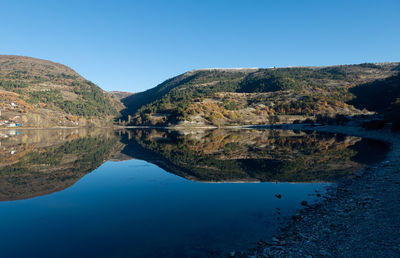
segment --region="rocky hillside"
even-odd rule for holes
[[[400,63],[380,63],[374,64],[346,65],[322,67],[305,67],[254,69],[207,69],[191,71],[170,79],[151,89],[125,98],[124,102],[128,108],[125,118],[130,125],[181,125],[185,126],[263,124],[269,123],[290,122],[301,120],[320,114],[324,114],[333,116],[337,114],[350,115],[371,114],[377,110],[366,104],[369,100],[363,86],[381,84],[394,81],[391,86],[386,87],[382,94],[384,99],[396,84],[399,71]]]
[[[27,57],[17,56],[0,55],[0,106],[2,126],[8,126],[17,123],[21,124],[25,127],[41,127],[74,126],[102,125],[109,124],[123,107],[120,102],[91,82],[85,79],[70,68],[60,64],[44,60]]]

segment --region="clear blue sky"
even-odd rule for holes
[[[254,0],[204,0],[126,1],[108,0],[78,1],[2,0],[0,4],[0,53],[30,56],[55,61],[69,66],[85,77],[107,90],[141,91],[152,87],[171,77],[192,69],[212,67],[255,67],[345,64],[368,62],[400,61],[400,0],[357,1],[327,0],[258,1]]]

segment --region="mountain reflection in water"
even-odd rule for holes
[[[277,232],[281,222],[300,208],[303,200],[311,203],[316,202],[329,183],[351,177],[359,169],[383,158],[388,148],[387,144],[357,137],[322,133],[266,130],[209,130],[191,131],[143,130],[68,129],[60,130],[0,131],[0,243],[1,257],[191,257],[226,256],[229,251],[242,249],[255,245],[259,239],[267,239]],[[219,184],[211,184],[202,182],[227,182]],[[240,184],[228,182],[244,182]]]
[[[89,173],[109,159],[114,152],[118,152],[123,146],[119,139],[112,131],[86,129],[72,130],[30,130],[24,131],[18,134],[7,134],[7,132],[3,135],[2,144],[0,148],[0,201],[24,199],[47,194],[62,190],[72,185],[88,173]],[[4,138],[5,135],[9,136]]]
[[[168,171],[191,180],[206,182],[250,182],[254,181],[267,182],[330,182],[349,177],[367,163],[380,161],[388,149],[387,145],[382,142],[338,134],[310,132],[297,132],[285,130],[223,130],[189,131],[143,130],[121,131],[122,141],[127,146],[121,151],[126,155],[153,163]]]
[[[387,151],[389,146],[382,142],[337,134],[280,130],[220,130],[174,131],[149,129],[116,131],[97,129],[67,129],[63,130],[30,130],[19,133],[5,131],[1,140],[0,155],[0,201],[23,199],[47,194],[65,189],[108,160],[117,161],[132,159],[141,159],[157,165],[167,171],[190,180],[206,182],[331,182],[352,176],[358,170],[364,166],[381,160]]]

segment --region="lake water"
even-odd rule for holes
[[[206,130],[200,131],[126,130],[75,129],[71,130],[36,130],[0,131],[0,257],[202,257],[212,255],[223,255],[232,250],[238,250],[253,246],[261,239],[269,239],[276,231],[282,222],[301,208],[300,204],[304,199],[310,203],[318,201],[317,193],[323,193],[328,185],[353,176],[356,171],[367,165],[382,160],[389,147],[385,143],[356,137],[323,133],[268,130]]]

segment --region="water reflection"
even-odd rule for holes
[[[70,186],[106,161],[122,161],[134,158],[144,160],[157,165],[166,171],[193,181],[210,182],[330,182],[350,177],[358,170],[364,166],[381,160],[389,147],[382,142],[337,134],[270,130],[200,130],[196,131],[142,130],[124,130],[116,131],[96,129],[76,129],[74,130],[53,130],[3,131],[1,135],[0,158],[0,201],[30,198],[62,190]]]
[[[127,146],[121,151],[126,155],[153,163],[168,171],[191,180],[206,182],[252,182],[256,181],[265,182],[330,182],[350,177],[358,170],[367,164],[379,161],[388,150],[388,146],[381,142],[357,137],[338,134],[281,130],[216,130],[184,131],[150,130],[132,130],[119,132],[122,137],[121,141]]]
[[[313,202],[318,199],[316,192],[323,192],[327,182],[331,182],[352,176],[356,170],[370,163],[382,159],[388,147],[383,143],[349,136],[309,132],[255,130],[213,130],[191,131],[145,130],[119,130],[82,129],[78,130],[40,130],[2,131],[0,135],[0,243],[1,257],[189,257],[226,256],[227,252],[253,246],[261,238],[268,239],[278,229],[280,221],[300,208],[301,201]],[[196,182],[245,182],[240,184],[234,183],[209,184]]]
[[[85,175],[93,170],[110,158],[112,154],[122,149],[123,145],[113,131],[105,130],[80,129],[78,130],[30,130],[21,132],[9,131],[3,131],[0,152],[0,201],[24,199],[51,193],[65,189],[73,184]]]

